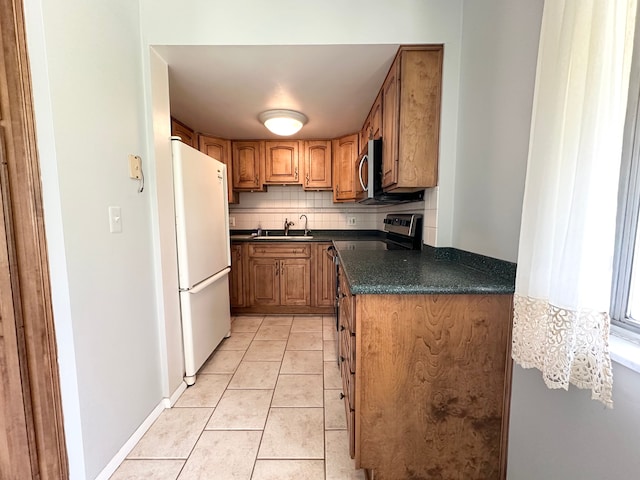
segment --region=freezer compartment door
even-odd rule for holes
[[[228,279],[229,267],[221,272],[200,283],[190,290],[180,292],[183,338],[185,361],[185,380],[189,386],[194,383],[196,373],[230,330],[229,284]]]
[[[226,165],[178,141],[172,141],[172,146],[176,225],[179,272],[179,283],[181,288],[188,288],[221,271],[230,265],[230,248],[228,224],[228,203]]]

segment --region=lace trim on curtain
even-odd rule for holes
[[[587,311],[575,311],[559,308],[546,301],[523,296],[516,294],[514,298],[514,319],[512,349],[512,358],[524,368],[537,368],[542,372],[544,381],[547,386],[554,389],[561,388],[567,390],[570,383],[579,388],[592,390],[592,399],[600,401],[610,408],[612,407],[612,369],[608,346],[610,319],[608,313]]]

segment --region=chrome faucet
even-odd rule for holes
[[[310,233],[308,227],[308,219],[306,215],[304,214],[303,213],[300,217],[301,220],[304,216],[305,221],[304,230],[304,236],[306,236]]]
[[[294,222],[293,221],[289,222],[287,218],[285,218],[284,225],[284,234],[285,236],[288,235],[290,226],[294,226]]]

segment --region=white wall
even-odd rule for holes
[[[45,221],[51,270],[52,295],[62,383],[63,410],[71,475],[72,479],[94,478],[161,400],[158,339],[153,282],[154,277],[151,249],[149,193],[137,193],[137,182],[128,178],[127,154],[142,155],[144,169],[148,168],[145,141],[138,4],[129,0],[95,1],[26,0],[25,4],[28,38],[33,80],[39,153],[42,170]],[[110,234],[107,209],[112,205],[121,207],[123,232],[119,234]]]
[[[515,262],[517,255],[534,83],[543,0],[485,0],[464,2],[458,133],[458,155],[456,173],[453,246],[480,254]]]

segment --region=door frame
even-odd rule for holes
[[[0,91],[0,204],[3,210],[0,225],[0,264],[2,268],[0,284],[10,287],[0,289],[0,347],[0,367],[6,367],[0,380],[5,388],[0,420],[10,420],[0,441],[6,440],[17,454],[1,456],[0,472],[7,473],[6,478],[24,478],[24,459],[29,458],[30,478],[59,480],[68,478],[68,463],[64,433],[62,406],[45,232],[40,171],[37,150],[31,81],[25,29],[23,0],[0,0]],[[18,437],[28,439],[15,445],[15,431]],[[17,418],[14,412],[23,412]]]

